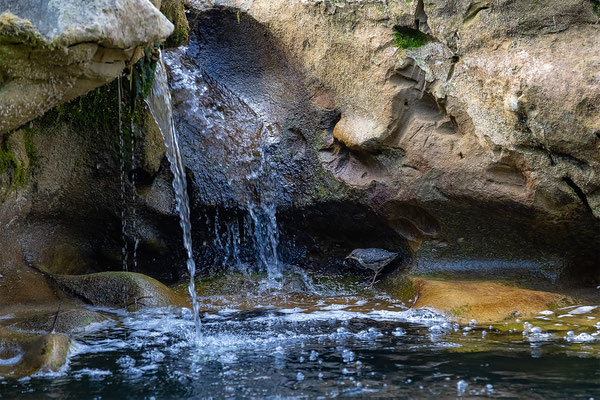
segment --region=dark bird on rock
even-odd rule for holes
[[[370,248],[366,249],[355,249],[345,258],[348,259],[354,260],[363,268],[374,271],[375,275],[369,287],[372,288],[379,273],[388,265],[398,258],[399,253],[377,248]]]

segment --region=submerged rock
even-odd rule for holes
[[[109,82],[118,76],[126,66],[135,63],[143,54],[143,48],[165,40],[173,31],[173,24],[148,0],[95,0],[90,2],[81,0],[32,2],[20,0],[1,0],[0,8],[0,134],[10,131],[56,106]]]
[[[107,320],[107,317],[98,312],[80,307],[69,308],[65,309],[61,303],[55,310],[48,309],[33,309],[23,307],[22,311],[16,311],[15,318],[9,319],[10,327],[23,332],[33,332],[40,333],[49,332],[61,334],[69,334],[75,331],[83,329],[94,323],[99,323]]]
[[[0,327],[0,377],[13,378],[17,379],[22,377],[29,376],[37,372],[56,372],[64,365],[72,345],[71,341],[67,336],[51,334],[43,335],[38,335],[16,332]]]
[[[479,323],[496,322],[505,320],[526,319],[535,318],[542,311],[574,303],[572,298],[561,294],[524,289],[492,281],[437,281],[428,279],[414,278],[417,295],[414,307],[432,307],[445,313],[449,318],[465,323],[475,320]]]

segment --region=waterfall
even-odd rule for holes
[[[174,178],[172,184],[176,196],[177,208],[180,218],[180,225],[183,231],[183,239],[187,257],[187,266],[190,276],[190,280],[188,288],[192,301],[194,318],[197,336],[200,336],[200,327],[199,306],[195,286],[195,273],[196,267],[193,259],[189,200],[187,192],[187,185],[183,163],[172,113],[171,96],[166,69],[161,54],[156,69],[152,89],[146,101],[163,137],[166,148],[166,154],[169,161],[171,170]]]
[[[279,232],[276,215],[277,202],[281,201],[282,179],[278,174],[272,152],[280,129],[275,122],[270,123],[234,92],[203,72],[186,54],[185,47],[165,53],[165,61],[171,73],[171,93],[177,104],[176,117],[182,119],[181,126],[195,151],[188,154],[197,184],[195,188],[199,204],[216,207],[206,214],[206,225],[212,236],[210,246],[214,251],[213,262],[219,266],[236,267],[245,271],[249,265],[268,273],[270,286],[282,277],[282,267],[278,252]]]

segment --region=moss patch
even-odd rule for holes
[[[423,33],[415,29],[408,28],[404,27],[398,27],[394,29],[394,46],[401,49],[417,48],[425,45],[428,41],[428,37]]]
[[[600,0],[590,0],[592,5],[592,7],[595,13],[600,17]]]
[[[7,44],[23,44],[35,47],[46,47],[47,44],[42,35],[37,30],[29,20],[22,19],[9,12],[0,14],[0,45]]]
[[[110,84],[98,88],[81,97],[75,99],[68,103],[60,105],[55,108],[46,114],[46,117],[53,118],[55,123],[62,122],[66,122],[75,126],[78,132],[91,132],[100,130],[104,130],[108,127],[116,127],[118,123],[118,96],[116,84]]]
[[[186,17],[184,5],[181,0],[162,0],[161,7],[161,12],[174,24],[174,32],[167,39],[164,44],[165,48],[173,47],[177,47],[188,41],[190,28]]]
[[[8,175],[11,188],[12,187],[23,187],[27,181],[28,171],[24,163],[19,161],[6,140],[0,146],[0,173]]]
[[[385,277],[381,283],[377,284],[377,287],[386,292],[389,296],[395,300],[399,300],[405,303],[409,303],[411,300],[415,299],[419,291],[418,287],[413,280],[402,272],[399,272],[388,277]]]
[[[153,84],[155,71],[157,62],[155,58],[152,56],[156,49],[158,49],[158,43],[155,43],[155,46],[146,48],[144,56],[135,64],[131,70],[130,79],[132,92],[131,101],[132,116],[137,107],[137,101],[141,99],[145,99],[149,94]]]

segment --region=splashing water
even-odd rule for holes
[[[600,391],[598,361],[600,346],[600,326],[569,326],[567,335],[553,323],[568,323],[559,315],[590,310],[576,306],[558,311],[558,315],[544,325],[545,338],[532,338],[542,325],[538,322],[520,324],[518,332],[506,331],[504,321],[491,327],[474,323],[459,326],[433,310],[407,308],[401,302],[379,296],[363,297],[350,287],[331,281],[317,285],[318,291],[298,289],[295,277],[287,275],[288,285],[261,298],[253,292],[246,276],[235,282],[215,282],[215,288],[230,284],[224,293],[213,289],[203,297],[203,336],[194,339],[194,327],[187,310],[151,309],[130,313],[113,310],[102,310],[107,320],[74,334],[75,349],[67,368],[57,373],[44,373],[16,382],[0,380],[0,393],[7,398],[32,399],[51,396],[68,399],[91,398],[331,398],[521,398],[525,392],[529,398],[596,398]],[[597,318],[600,312],[594,309],[582,315]]]
[[[197,337],[200,337],[200,327],[199,306],[195,286],[195,273],[196,267],[193,259],[190,214],[190,210],[185,173],[172,113],[171,96],[167,75],[161,53],[156,69],[152,89],[146,101],[163,137],[170,166],[173,176],[172,186],[175,192],[181,227],[183,231],[183,239],[187,257],[187,268],[191,277],[188,288],[192,300],[194,319]]]

